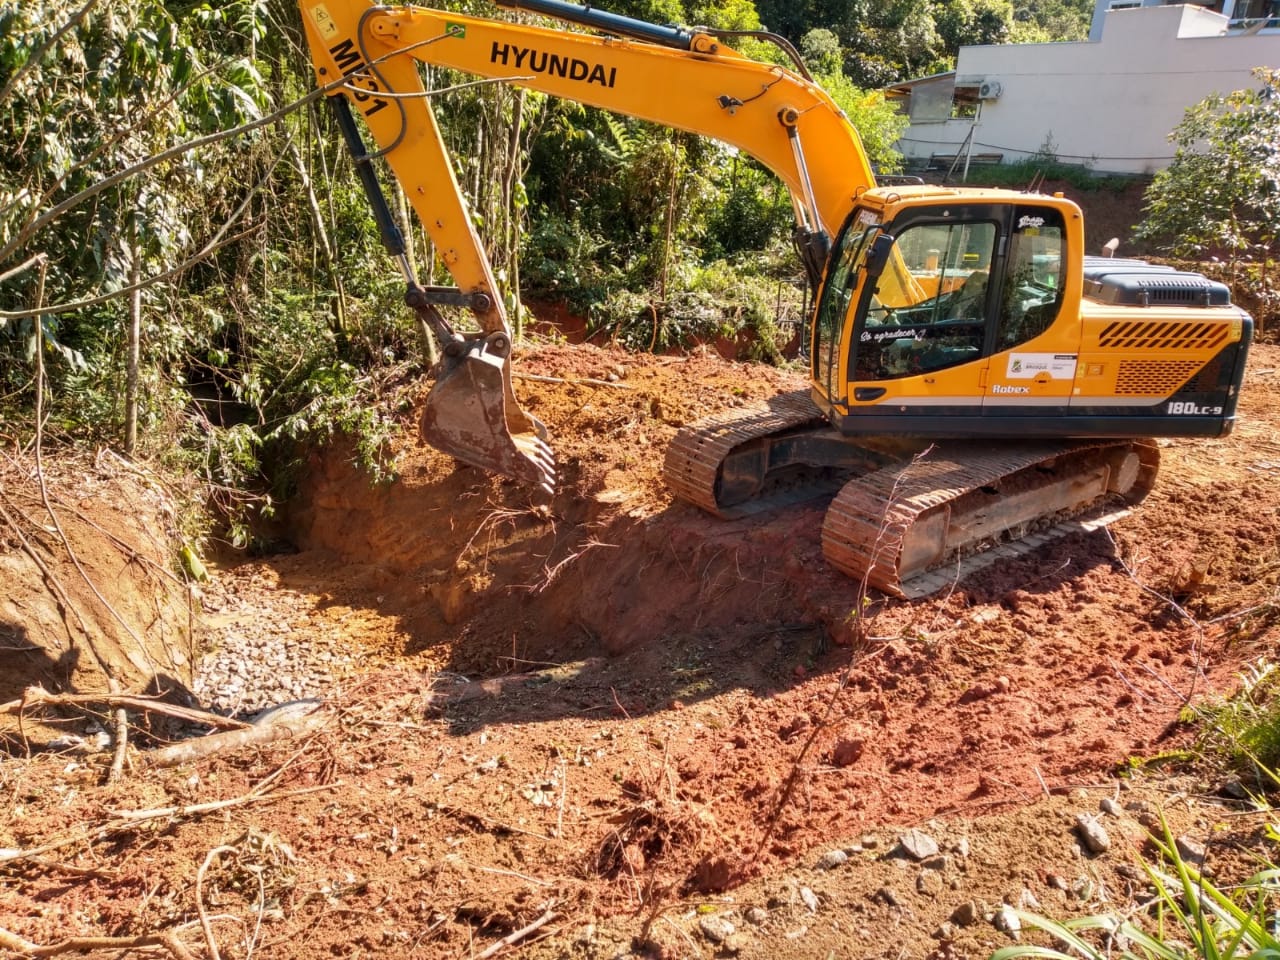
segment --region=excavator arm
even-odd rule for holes
[[[419,72],[418,61],[512,84],[718,139],[755,157],[782,180],[792,195],[798,244],[815,284],[833,236],[859,194],[875,183],[857,132],[827,93],[797,72],[741,56],[708,31],[655,25],[556,0],[506,2],[607,32],[593,35],[406,6],[383,7],[366,0],[299,0],[317,80],[327,92],[374,209],[386,245],[405,277],[408,303],[442,343],[444,356],[422,422],[426,442],[474,465],[550,488],[554,482],[554,465],[543,424],[520,408],[511,386],[509,324],[485,250],[469,216]],[[373,165],[379,157],[388,163],[458,287],[454,291],[418,285]],[[470,307],[481,330],[460,334],[441,315],[440,305]],[[360,115],[377,148],[368,153],[354,118]]]

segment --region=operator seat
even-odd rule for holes
[[[980,320],[985,317],[987,288],[989,279],[989,271],[974,271],[957,290],[948,313],[952,319],[971,320]]]

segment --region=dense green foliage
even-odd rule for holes
[[[884,0],[758,0],[756,5],[764,25],[802,46],[812,31],[825,31],[838,43],[843,70],[852,82],[864,88],[877,88],[894,82],[950,69],[960,46],[1009,42],[1036,42],[1085,39],[1094,5],[1090,0],[1042,0],[1017,6],[1006,0]]]
[[[121,444],[131,410],[138,414],[137,454],[173,458],[203,480],[230,517],[243,517],[247,488],[261,496],[286,474],[301,440],[349,432],[362,462],[384,476],[395,470],[384,454],[396,389],[416,382],[425,352],[400,300],[402,283],[382,250],[350,160],[317,96],[292,0],[0,0],[0,117],[11,134],[0,162],[0,422],[5,441],[30,442],[39,371],[45,435]],[[780,185],[754,162],[717,143],[495,84],[441,91],[433,101],[514,316],[520,318],[518,291],[577,304],[597,329],[645,349],[752,330],[761,356],[776,353],[776,315],[797,313],[799,268],[789,248],[790,199]],[[852,119],[879,170],[897,169],[893,146],[903,122],[870,86],[944,63],[959,43],[1005,39],[1021,24],[1005,0],[960,0],[930,4],[779,4],[746,0],[616,0],[609,9],[657,22],[696,23],[731,31],[757,30],[763,19],[802,45],[814,72]],[[410,230],[422,278],[447,282],[418,229]],[[779,48],[748,36],[728,40],[749,55],[783,61]],[[448,7],[485,15],[496,11],[481,0],[449,0]],[[461,79],[433,70],[428,79],[437,91]]]
[[[382,358],[390,341],[383,327],[390,290],[363,266],[375,260],[366,211],[344,176],[315,184],[344,163],[299,96],[309,95],[309,69],[292,25],[293,10],[264,0],[178,4],[147,0],[128,5],[26,0],[0,7],[0,115],[16,136],[0,163],[0,362],[5,422],[22,424],[34,404],[35,349],[44,345],[46,431],[98,441],[121,441],[131,286],[138,290],[141,333],[139,453],[176,455],[199,475],[230,515],[239,515],[245,487],[264,485],[263,458],[316,430],[349,429],[365,438],[370,465],[378,463],[376,408],[351,402],[366,386],[369,360]],[[358,303],[334,295],[338,276],[364,295]]]
[[[1171,166],[1157,173],[1146,195],[1146,217],[1137,235],[1159,242],[1176,256],[1198,256],[1223,252],[1229,260],[1252,254],[1262,259],[1275,256],[1280,238],[1280,71],[1261,68],[1255,71],[1260,86],[1222,96],[1211,96],[1190,108],[1170,138],[1177,148]]]

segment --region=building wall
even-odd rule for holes
[[[1065,162],[1088,163],[1098,172],[1151,173],[1168,165],[1174,152],[1166,136],[1181,120],[1187,108],[1207,96],[1257,85],[1250,71],[1256,66],[1280,67],[1280,34],[1225,35],[1227,17],[1193,6],[1163,6],[1110,10],[1100,42],[978,46],[960,48],[955,81],[961,85],[995,80],[1001,88],[998,99],[984,101],[974,131],[973,154],[1001,154],[1007,162],[1033,155],[1044,147]],[[909,159],[958,152],[975,121],[971,119],[913,122],[899,146]]]

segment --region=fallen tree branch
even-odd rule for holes
[[[22,699],[0,704],[0,714],[11,713],[20,713],[33,706],[75,706],[96,704],[112,708],[132,709],[137,711],[158,713],[188,722],[226,729],[239,730],[252,727],[248,722],[207,712],[134,695],[122,694],[52,694],[37,686],[27,688]]]
[[[259,802],[279,800],[342,787],[342,780],[332,783],[275,792],[265,792],[258,790],[233,798],[200,804],[118,812],[115,819],[75,835],[27,849],[0,848],[0,864],[36,859],[49,852],[79,843],[87,843],[134,831],[138,824],[149,820],[185,818],[238,806]]]
[[[238,797],[198,804],[184,805],[129,811],[116,811],[118,823],[134,824],[155,819],[183,818],[264,800],[277,800],[341,787],[341,781],[330,784],[324,784],[271,793],[262,793],[252,792]]]
[[[108,775],[108,782],[116,782],[122,775],[126,759],[128,743],[128,729],[127,712],[124,707],[117,706],[113,708],[114,730],[114,751],[113,758]],[[113,694],[118,693],[116,681],[112,680]]]
[[[225,845],[221,845],[210,850],[196,873],[195,890],[195,903],[200,923],[212,960],[221,960],[220,952],[204,905],[202,891],[205,875],[214,860],[224,854],[238,854],[237,848]]]
[[[560,383],[574,385],[585,385],[607,387],[625,390],[635,390],[632,385],[591,378],[563,378],[529,374],[516,371],[512,373],[513,378],[543,383]]]
[[[557,916],[553,910],[547,910],[538,918],[526,926],[510,934],[506,937],[492,945],[476,956],[476,960],[486,960],[512,944],[516,943],[547,924]]]
[[[335,718],[333,713],[312,703],[301,705],[288,704],[269,712],[251,726],[179,742],[153,751],[146,756],[148,765],[154,767],[166,767],[178,765],[220,753],[252,745],[260,745],[301,736],[317,731]],[[292,708],[305,706],[305,711]]]
[[[179,960],[195,960],[194,955],[170,932],[144,934],[134,937],[81,937],[67,938],[52,944],[42,946],[26,940],[0,927],[0,948],[27,957],[49,957],[62,954],[87,952],[93,950],[131,950],[148,947],[163,947]]]

